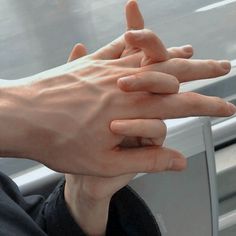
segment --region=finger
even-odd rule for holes
[[[150,95],[146,94],[139,98],[137,97],[136,101],[133,101],[132,111],[130,111],[129,119],[134,119],[138,117],[142,117],[142,119],[166,119],[186,117],[193,116],[212,116],[214,117],[229,116],[233,115],[236,111],[236,107],[232,104],[227,102],[220,98],[201,95],[193,92],[188,92],[184,93],[165,95]],[[128,114],[128,108],[125,113]],[[124,111],[126,109],[123,106]]]
[[[142,15],[139,9],[137,2],[134,0],[130,0],[127,4],[125,9],[126,21],[127,26],[127,30],[139,30],[144,28],[144,20]],[[126,44],[125,47],[125,49],[122,54],[121,57],[125,57],[131,55],[132,55],[138,51],[140,50],[138,49],[133,47],[132,45]]]
[[[137,48],[141,49],[144,53],[146,57],[144,61],[143,60],[143,65],[151,64],[154,62],[159,62],[164,61],[168,59],[168,53],[164,45],[161,41],[152,31],[145,29],[142,30],[130,31],[129,31],[125,33],[125,39],[128,44],[135,48]]]
[[[172,47],[167,49],[169,58],[185,58],[187,59],[192,57],[193,55],[193,49],[191,45],[184,45],[186,46],[176,47]]]
[[[145,60],[145,55],[143,52],[136,48],[132,48],[130,45],[129,50],[125,50],[122,54],[121,58],[116,61],[120,66],[128,67],[132,67],[139,68],[140,66],[144,66],[144,64],[146,64],[141,61]],[[193,50],[192,46],[188,45],[184,46],[178,47],[174,47],[167,49],[168,55],[168,59],[175,58],[185,58],[187,59],[192,57],[193,55]],[[152,62],[155,63],[157,62]],[[151,63],[146,63],[149,64]]]
[[[122,36],[117,39],[102,48],[93,54],[93,58],[96,59],[104,59],[102,60],[116,59],[120,58],[122,56],[126,56],[132,51],[130,47],[126,48],[125,42],[124,40],[124,36]],[[144,21],[141,13],[138,6],[137,2],[133,0],[132,0],[127,3],[125,11],[126,16],[127,28],[128,29],[143,29],[144,25]]]
[[[148,72],[143,72],[130,76],[121,78],[117,81],[118,87],[124,91],[144,91],[153,93],[166,94],[174,93],[178,93],[179,89],[179,82],[176,77],[175,77],[171,75],[159,72],[146,71]]]
[[[125,10],[126,18],[127,30],[136,30],[143,29],[144,27],[144,20],[142,15],[139,9],[137,2],[134,0],[129,0],[127,4]]]
[[[174,58],[176,59],[171,59],[165,62],[155,64],[147,66],[144,69],[148,71],[157,71],[170,74],[178,78],[179,82],[184,82],[203,79],[209,78],[213,78],[225,75],[225,74],[230,73],[229,72],[231,68],[230,62],[226,61],[204,60],[194,60],[188,59]]]
[[[77,59],[82,57],[86,55],[87,53],[85,46],[82,44],[76,44],[73,48],[68,59],[68,62],[70,62]]]
[[[111,169],[109,166],[112,175],[131,173],[145,172],[148,173],[158,172],[170,170],[174,171],[178,171],[182,170],[186,168],[186,159],[177,151],[162,147],[151,146],[153,147],[148,147],[128,149],[123,149],[116,151],[115,150],[113,162]]]
[[[120,58],[121,55],[125,48],[125,44],[124,37],[123,35],[121,36],[105,46],[100,49],[94,53],[93,52],[92,56],[94,59],[109,60]]]
[[[113,133],[126,136],[133,137],[153,138],[165,140],[167,129],[165,124],[163,121],[156,119],[134,119],[132,120],[115,120],[111,122],[110,128]]]

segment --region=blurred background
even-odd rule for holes
[[[92,52],[119,36],[125,31],[124,7],[127,0],[22,0],[0,0],[0,78],[9,80],[22,78],[60,65],[65,63],[74,44],[79,42],[86,45],[88,52]],[[189,86],[187,90],[195,90],[204,94],[220,96],[232,102],[236,103],[235,93],[236,89],[235,75],[236,57],[236,0],[217,1],[213,0],[139,0],[138,2],[143,13],[146,27],[155,31],[168,47],[192,44],[195,51],[194,58],[227,59],[231,61],[233,69],[231,74],[221,80],[209,84],[197,83],[194,87]],[[216,152],[216,162],[220,209],[220,213],[222,217],[230,216],[230,220],[234,220],[235,224],[231,223],[228,228],[222,229],[221,236],[236,235],[236,159],[235,155],[236,121],[234,117],[229,119],[212,119],[213,136]],[[30,168],[35,168],[40,164],[30,161],[13,159],[0,159],[0,170],[12,176],[21,173]]]
[[[11,79],[15,79],[27,76],[62,64],[66,62],[68,55],[74,44],[78,42],[84,43],[91,53],[95,50],[114,39],[123,33],[125,29],[124,18],[124,7],[126,0],[38,0],[25,0],[21,1],[13,0],[0,0],[0,78]],[[145,18],[146,27],[151,29],[157,33],[167,46],[178,46],[186,44],[192,44],[195,50],[195,58],[202,58],[227,59],[232,60],[236,59],[236,32],[234,24],[236,13],[235,1],[222,1],[228,3],[223,6],[213,5],[217,1],[211,0],[200,0],[196,1],[192,0],[151,0],[147,1],[143,0],[138,1]]]

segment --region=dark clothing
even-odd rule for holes
[[[64,198],[64,181],[61,182],[55,189],[46,201],[42,196],[22,196],[18,188],[12,180],[0,172],[0,236],[44,236],[48,235],[57,236],[80,236],[85,235],[80,228],[75,222],[68,211]],[[125,187],[116,193],[113,197],[110,204],[109,217],[106,235],[113,236],[157,236],[161,235],[154,218],[142,199],[140,199],[134,191],[127,187]]]

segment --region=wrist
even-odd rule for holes
[[[101,199],[98,199],[90,196],[83,191],[78,181],[77,183],[73,185],[66,183],[64,195],[65,195],[65,200],[70,211],[74,219],[77,223],[87,235],[93,235],[100,236],[105,235],[108,218],[110,199],[110,197],[105,197]],[[68,175],[67,178],[68,180]]]

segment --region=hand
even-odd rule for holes
[[[112,195],[129,182],[136,174],[128,174],[110,178],[104,178],[92,176],[78,175],[70,175],[66,174],[65,198],[70,210],[75,219],[78,223],[88,235],[103,235],[105,231],[108,215],[109,203]],[[145,119],[147,120],[138,120],[120,121],[121,129],[119,131],[119,121],[115,121],[111,124],[114,125],[113,129],[117,128],[116,124],[118,124],[118,131],[126,136],[122,144],[122,147],[129,146],[133,147],[135,143],[133,137],[137,136],[142,137],[149,137],[156,142],[151,145],[162,146],[164,140],[166,135],[166,126],[159,120]],[[159,171],[171,169],[175,166],[176,170],[180,170],[184,168],[186,164],[185,160],[180,156],[178,160],[175,164],[171,163],[174,159],[159,156],[158,163],[159,167]],[[166,84],[168,80],[164,78],[165,74],[160,74],[160,78],[164,80],[159,80],[158,88],[154,88],[156,87],[158,82],[156,78],[153,78],[151,87],[147,88],[147,91],[157,92],[158,89],[164,93],[168,93]],[[75,60],[86,55],[86,51],[83,45],[77,45],[71,53],[70,60]],[[145,87],[149,82],[148,78],[140,78],[137,82],[137,87],[131,87],[130,92],[132,89],[139,90],[145,90]],[[122,55],[122,57],[129,56],[137,53],[137,50],[132,53],[132,49],[130,46],[129,51],[127,49]],[[135,146],[145,146],[147,143],[139,143]],[[127,134],[132,139],[127,139]],[[194,66],[190,66],[190,70],[194,68]],[[181,50],[177,49],[176,51],[180,52]],[[139,130],[141,126],[143,130]],[[148,139],[141,139],[144,141]],[[139,83],[141,79],[142,83]]]
[[[105,235],[107,221],[108,219],[109,206],[111,198],[115,192],[116,192],[128,183],[136,174],[129,174],[123,175],[116,177],[105,178],[92,176],[80,175],[76,175],[66,174],[66,182],[64,194],[67,205],[74,219],[80,226],[87,235]],[[154,139],[158,141],[156,145],[162,146],[166,134],[161,132],[161,128],[157,125],[162,122],[158,120],[154,120],[152,125],[150,122],[148,126],[153,126],[150,135],[148,130],[146,131],[148,136],[153,136]],[[176,162],[176,170],[182,169],[185,163],[180,156],[180,163]],[[159,158],[159,164],[160,168],[166,168],[165,158],[164,160],[160,155]],[[172,163],[169,163],[170,166],[173,166]],[[182,165],[180,164],[182,161]]]
[[[44,73],[25,80],[15,82],[16,86],[1,88],[2,102],[1,114],[2,118],[1,129],[6,134],[1,140],[2,155],[12,155],[20,157],[24,156],[41,162],[53,169],[58,171],[91,175],[106,176],[115,176],[128,173],[161,171],[158,162],[160,155],[169,162],[171,158],[173,163],[181,156],[178,152],[171,150],[154,146],[150,147],[127,149],[119,148],[125,135],[115,134],[109,129],[111,121],[120,120],[159,119],[197,115],[228,116],[233,114],[235,108],[218,98],[206,97],[196,94],[188,94],[160,95],[165,89],[161,92],[157,86],[152,86],[152,92],[159,92],[157,96],[148,92],[140,92],[130,93],[124,92],[117,88],[117,80],[121,78],[136,75],[134,90],[141,87],[136,84],[141,83],[143,88],[143,81],[155,81],[155,84],[163,84],[163,78],[160,73],[168,71],[170,75],[165,75],[168,86],[165,88],[178,91],[178,84],[173,76],[182,81],[204,78],[208,76],[216,77],[228,73],[230,69],[224,68],[230,64],[214,61],[210,62],[204,61],[186,60],[179,62],[174,59],[164,62],[140,67],[141,60],[139,53],[127,57],[109,60],[99,59],[100,51]],[[113,123],[111,127],[114,132],[121,133],[119,125]],[[191,77],[187,77],[184,73],[186,68]],[[140,134],[144,132],[139,128],[135,134]],[[15,127],[13,132],[8,127]],[[136,136],[145,137],[145,134]],[[136,126],[133,122],[131,128]],[[155,109],[161,107],[166,109]],[[180,65],[184,65],[184,70]]]
[[[136,57],[132,58],[134,65],[139,65],[143,66],[155,62],[165,61],[171,58],[189,58],[193,55],[193,51],[192,46],[188,45],[181,47],[175,48],[177,47],[166,49],[162,42],[154,33],[149,30],[144,30],[144,21],[141,13],[138,6],[137,2],[134,0],[129,0],[126,6],[126,16],[127,28],[128,32],[120,37],[99,50],[93,54],[94,59],[117,59],[127,57],[131,55]]]
[[[89,202],[93,202],[100,201],[106,199],[111,199],[112,195],[129,182],[129,180],[133,178],[136,174],[131,174],[123,175],[116,177],[105,178],[93,176],[81,175],[76,175],[66,174],[66,182],[65,193],[67,201],[71,204],[72,198],[73,197],[74,205],[83,194],[84,200],[89,198]],[[143,132],[144,137],[153,137],[156,146],[162,146],[166,136],[166,128],[165,124],[161,120],[155,119],[148,119],[146,120],[142,120],[143,124],[143,131],[145,132],[145,136]],[[69,60],[75,60],[82,57],[86,56],[86,51],[85,47],[81,44],[77,44],[73,49],[70,55]],[[160,155],[159,159],[159,163],[160,169],[168,169],[168,166],[172,168],[174,166],[170,163],[171,159],[169,159],[169,163],[166,163],[166,158],[162,158]],[[179,160],[181,162],[176,162],[175,170],[181,170],[185,165],[185,159],[182,159],[180,155]],[[139,134],[135,131],[139,129],[132,129],[126,134],[132,137],[139,136]],[[129,143],[124,143],[124,146],[129,146]],[[166,83],[165,79],[162,83]],[[146,145],[142,144],[138,147]],[[133,125],[130,126],[133,128]]]
[[[143,161],[143,155],[150,153],[156,156],[156,152],[155,148],[146,150],[132,149],[133,155],[130,150],[120,149],[119,146],[125,137],[113,134],[110,130],[110,122],[115,119],[121,119],[126,118],[131,119],[140,115],[132,112],[133,105],[142,93],[127,93],[120,90],[117,86],[117,78],[135,73],[140,69],[115,65],[113,60],[104,61],[102,60],[94,60],[88,57],[84,57],[69,64],[63,67],[63,75],[52,76],[47,79],[32,81],[24,84],[3,89],[1,93],[7,103],[11,104],[8,109],[6,116],[9,123],[6,127],[12,126],[12,122],[15,128],[12,136],[3,141],[5,150],[12,148],[12,143],[8,142],[14,137],[14,144],[17,145],[18,157],[22,156],[37,160],[58,171],[84,174],[113,176],[138,171],[152,165],[153,161],[150,157],[146,158],[146,165]],[[178,152],[169,150],[163,157],[167,155],[177,159],[181,156]],[[174,88],[176,85],[175,81],[169,81],[170,87]],[[167,151],[165,148],[157,151],[161,153]],[[139,168],[137,168],[137,162],[139,162]],[[138,155],[140,159],[135,159]],[[110,169],[109,165],[114,166]],[[105,173],[104,168],[108,170]],[[129,164],[132,170],[129,169]]]
[[[112,195],[129,182],[136,174],[130,174],[118,176],[119,177],[104,178],[92,176],[80,175],[74,175],[66,174],[65,199],[72,215],[76,221],[87,235],[105,235],[110,199]],[[149,137],[153,137],[152,140],[155,140],[155,145],[162,145],[166,135],[166,128],[163,122],[156,120],[146,120],[148,127],[145,134]],[[81,44],[77,44],[72,51],[68,61],[75,60],[86,55],[86,48]],[[144,145],[146,143],[137,143],[135,138],[125,137],[121,146],[126,147]],[[185,159],[180,158],[178,163],[175,166],[176,170],[180,170],[184,168],[186,164]],[[160,157],[159,164],[164,169],[168,169],[171,165],[170,163],[166,163],[166,159]],[[168,80],[164,80],[160,85],[164,84],[163,90],[165,91],[165,87],[168,88],[168,81],[166,87],[165,85]],[[129,10],[129,3],[126,8]],[[144,138],[139,141],[145,141]]]
[[[170,68],[178,68],[183,70],[173,71],[168,71],[168,65],[165,69],[165,63],[162,68],[166,73],[171,73],[177,77],[160,73],[147,73],[142,77],[137,74],[128,79],[127,78],[118,80],[118,86],[125,91],[148,91],[154,93],[178,93],[178,83],[186,81],[195,80],[210,77],[214,77],[223,73],[219,71],[215,73],[214,70],[219,70],[218,66],[215,63],[215,61],[196,61],[198,60],[190,61],[177,59],[176,57],[183,58],[188,58],[192,56],[193,52],[192,47],[188,46],[179,48],[171,48],[166,50],[163,44],[155,34],[146,30],[140,31],[144,26],[144,21],[137,4],[136,1],[129,1],[126,7],[126,12],[127,30],[133,29],[137,30],[133,33],[129,32],[123,36],[109,44],[92,55],[96,59],[118,59],[121,57],[125,66],[126,62],[123,60],[126,56],[129,63],[134,63],[133,66],[148,64],[152,62],[156,62],[171,59],[168,63],[174,65]],[[122,145],[127,146],[138,146],[140,143],[135,139],[131,137],[129,138],[126,137]],[[82,45],[77,45],[74,50],[82,50],[82,56],[86,56],[86,48]],[[156,140],[150,139],[150,140],[141,138],[141,143],[154,144]],[[197,100],[198,98],[195,93],[187,93],[182,97],[190,97]],[[226,67],[226,71],[229,70],[229,63],[223,61],[222,64]],[[111,128],[115,132],[119,131],[112,124]],[[168,82],[171,80],[177,84],[172,83],[172,87]],[[75,57],[69,59],[77,59],[76,55]],[[125,127],[129,127],[128,123]],[[139,127],[143,127],[141,123]],[[203,71],[200,70],[202,66]]]
[[[113,194],[129,182],[129,180],[133,178],[135,174],[127,174],[116,177],[104,178],[91,176],[71,175],[66,175],[65,198],[73,216],[88,235],[103,235],[105,231],[108,214],[108,211],[110,199]],[[145,119],[140,120],[113,121],[112,125],[114,130],[118,129],[118,133],[132,137],[138,136],[143,137],[148,137],[155,141],[152,145],[162,146],[164,140],[166,135],[166,126],[159,120]],[[129,87],[130,91],[134,90],[137,91],[141,90],[153,92],[157,92],[158,89],[163,93],[168,86],[164,85],[168,79],[165,79],[164,74],[160,74],[160,78],[164,79],[159,81],[158,88],[155,87],[158,82],[156,78],[149,80],[149,78],[139,78],[139,81],[136,81],[136,87]],[[70,57],[70,60],[74,60],[80,57],[86,55],[86,51],[83,45],[77,45],[74,49]],[[169,161],[173,161],[173,159],[161,158],[159,155],[160,159],[157,160],[160,170],[167,170],[169,165],[173,171],[173,164],[166,162]],[[128,47],[122,54],[121,57],[127,57],[131,55],[137,54],[137,50],[137,49],[132,52],[132,47]],[[175,163],[176,170],[181,170],[186,164],[183,158],[179,157],[179,160]],[[141,50],[138,53],[143,55],[140,56],[145,59],[147,66],[151,62]],[[122,147],[127,146],[133,146],[133,143],[128,143],[125,139]],[[190,69],[194,69],[194,65],[190,65]],[[137,146],[142,146],[146,144],[141,143]],[[152,86],[144,88],[150,85],[150,81],[152,82]],[[141,63],[141,66],[145,66],[145,63]],[[160,86],[165,86],[161,90]],[[179,73],[181,77],[183,72]],[[141,126],[143,130],[139,130]],[[178,48],[177,51],[181,52]]]

